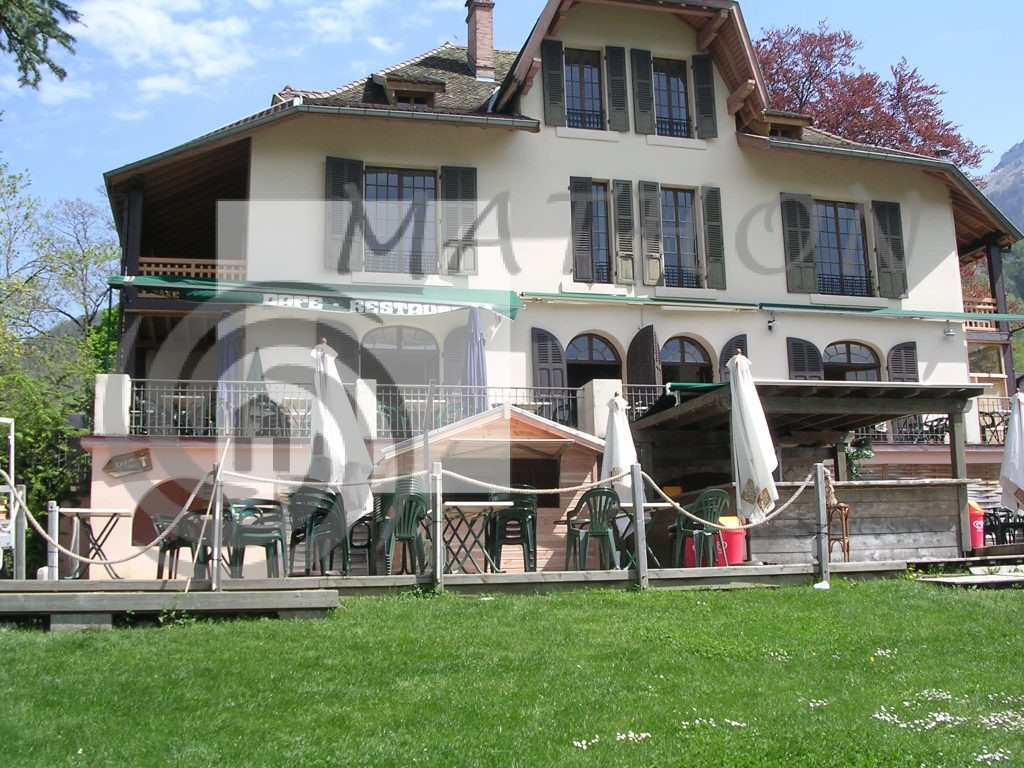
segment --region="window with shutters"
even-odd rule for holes
[[[596,334],[583,334],[574,338],[566,348],[565,353],[567,376],[567,383],[570,388],[578,388],[595,379],[621,379],[622,368],[620,358],[616,350],[608,340]]]
[[[653,71],[654,99],[656,117],[656,131],[657,135],[681,138],[691,138],[691,128],[688,104],[688,93],[685,62],[676,60],[653,58]]]
[[[600,52],[574,49],[565,49],[564,82],[565,86],[566,125],[571,128],[579,128],[597,130],[605,130],[602,99],[601,56]]]
[[[415,274],[433,274],[437,272],[437,243],[436,210],[437,178],[435,172],[378,168],[367,168],[365,174],[365,268],[369,271]]]
[[[865,243],[866,239],[864,218],[860,206],[848,203],[814,200],[814,212],[817,235],[815,246],[815,264],[818,292],[822,294],[860,296],[870,295],[870,287]]]
[[[688,337],[681,336],[670,339],[661,349],[661,354],[663,377],[663,382],[708,383],[713,382],[713,371],[710,357],[708,353],[700,343]]]
[[[701,287],[701,274],[697,242],[697,226],[695,208],[695,194],[693,190],[661,188],[662,246],[664,261],[664,285],[668,287]]]
[[[837,342],[826,347],[822,356],[824,379],[830,381],[880,381],[880,367],[879,358],[873,350],[865,345],[853,342]]]
[[[609,214],[608,183],[573,177],[570,182],[571,198],[571,227],[574,262],[574,279],[579,282],[611,283],[612,279],[611,235]]]

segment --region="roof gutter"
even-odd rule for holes
[[[266,125],[301,114],[316,114],[333,116],[379,118],[481,127],[498,127],[506,129],[539,132],[540,124],[537,119],[518,117],[503,117],[491,114],[479,115],[422,112],[402,109],[379,109],[359,107],[336,107],[302,104],[300,98],[290,102],[280,104],[160,153],[104,173],[104,179],[108,189],[122,177],[138,171],[143,168],[183,153],[234,137],[248,134]]]
[[[524,302],[545,303],[584,303],[594,305],[651,305],[683,310],[698,310],[757,311],[761,308],[756,303],[719,302],[695,299],[677,299],[666,297],[633,296],[609,294],[563,293],[525,292],[519,294]]]
[[[757,137],[746,134],[738,134],[739,144],[759,148],[773,148],[854,159],[887,162],[913,166],[950,174],[955,182],[968,191],[971,197],[1003,227],[1008,235],[1016,241],[1024,239],[1024,235],[974,184],[955,164],[947,161],[909,154],[888,154],[859,149],[842,147],[830,147],[771,137]]]
[[[861,309],[830,306],[817,306],[764,303],[757,306],[762,311],[777,313],[808,314],[823,314],[847,316],[855,316],[861,318],[926,320],[963,322],[968,321],[999,321],[1024,323],[1024,315],[1019,314],[935,311],[929,310],[903,310],[887,308],[877,309],[867,308]]]

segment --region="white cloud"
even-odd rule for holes
[[[383,5],[383,0],[342,0],[328,4],[323,4],[305,8],[301,15],[303,26],[320,42],[347,42],[361,36],[364,30],[370,27],[370,12]]]
[[[185,77],[167,74],[161,74],[142,78],[137,81],[139,92],[139,98],[144,101],[154,100],[168,94],[187,94],[193,90],[193,84]]]
[[[80,80],[71,74],[63,81],[59,81],[54,78],[45,79],[41,81],[38,93],[39,101],[43,104],[49,106],[58,106],[72,101],[92,98],[95,91],[95,87],[92,82]]]
[[[140,0],[130,3],[114,0],[88,0],[79,6],[83,23],[73,31],[81,41],[93,45],[124,69],[147,69],[155,75],[194,80],[228,77],[247,68],[255,61],[248,42],[251,26],[244,18],[234,15],[217,18],[205,18],[199,15],[204,12],[203,4],[197,0]]]
[[[397,52],[401,47],[400,43],[389,41],[382,37],[378,36],[371,36],[367,38],[367,42],[374,48],[382,53],[389,54]]]

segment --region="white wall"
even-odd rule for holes
[[[635,134],[541,128],[540,134],[395,121],[309,116],[281,123],[254,136],[252,146],[249,279],[285,279],[324,283],[409,281],[410,277],[379,274],[337,275],[323,265],[325,207],[322,203],[326,156],[361,158],[367,165],[435,169],[448,164],[477,166],[481,199],[509,194],[514,253],[521,271],[504,263],[496,246],[481,248],[481,272],[475,276],[430,276],[425,282],[471,288],[498,288],[529,292],[575,292],[595,295],[681,297],[733,302],[961,311],[962,301],[949,194],[941,182],[912,167],[739,147],[726,105],[729,88],[717,77],[718,139],[672,140]],[[568,187],[569,176],[656,181],[669,186],[720,186],[726,237],[727,291],[574,283],[571,276]],[[536,325],[552,331],[565,343],[582,330],[606,333],[623,354],[635,331],[654,322],[661,342],[683,332],[704,341],[714,356],[733,334],[748,333],[759,378],[786,378],[785,337],[796,336],[823,346],[838,340],[862,341],[876,348],[882,361],[892,344],[917,340],[923,379],[956,383],[968,380],[966,348],[960,326],[954,339],[943,337],[941,323],[908,320],[867,320],[839,315],[779,314],[773,335],[767,332],[767,314],[708,309],[696,312],[632,306],[530,304],[510,327],[512,355],[506,358],[510,383],[530,383],[529,328]],[[874,199],[900,202],[906,243],[909,295],[903,300],[787,293],[778,195],[784,191],[867,205]],[[689,58],[695,51],[695,32],[662,14],[585,4],[572,10],[557,35],[569,47],[596,48],[609,44],[648,49],[658,56]],[[524,115],[543,116],[542,85],[539,75],[520,106]],[[498,233],[491,218],[479,233],[485,239]]]

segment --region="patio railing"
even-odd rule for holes
[[[949,425],[947,414],[930,414],[926,415],[909,416],[856,430],[855,434],[856,438],[868,438],[875,444],[887,443],[894,444],[943,444],[948,442]],[[979,423],[981,444],[1003,445],[1009,414],[1010,402],[1009,398],[997,397],[979,397],[977,401],[977,412]]]
[[[309,437],[312,392],[301,387],[281,382],[203,381],[186,381],[145,379],[133,380],[129,417],[130,434],[196,437],[214,436]]]
[[[314,396],[308,388],[281,382],[191,381],[143,379],[132,381],[128,431],[134,435],[193,437],[309,437],[311,429],[310,415]],[[376,416],[377,437],[384,439],[403,439],[421,433],[424,429],[444,426],[498,405],[513,405],[567,426],[578,425],[578,391],[570,388],[429,386],[425,385],[377,385]],[[347,384],[346,388],[355,407],[355,384]]]
[[[665,394],[665,387],[661,385],[626,385],[624,395],[630,407],[629,412],[629,420],[634,421],[643,416],[649,408]]]
[[[575,427],[578,423],[578,390],[568,388],[508,387],[471,387],[448,385],[377,385],[377,431],[380,438],[406,438],[422,433],[424,429],[442,427],[499,405],[509,404],[567,426]]]

